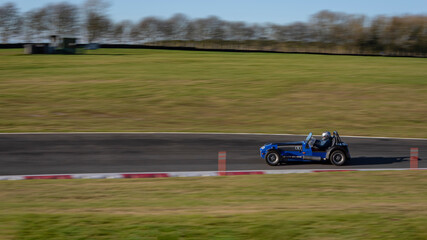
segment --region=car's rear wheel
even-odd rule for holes
[[[272,166],[276,166],[279,165],[282,159],[282,158],[279,152],[277,151],[269,151],[266,156],[265,159],[268,165]]]
[[[337,166],[341,166],[345,164],[346,160],[347,160],[346,157],[345,153],[341,150],[336,150],[330,155],[329,159],[332,164]]]

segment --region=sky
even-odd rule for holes
[[[363,14],[370,17],[378,15],[427,14],[427,0],[314,0],[209,0],[106,0],[111,4],[108,13],[111,18],[116,21],[127,20],[138,21],[142,18],[149,16],[154,16],[163,18],[167,18],[176,13],[182,13],[191,18],[200,18],[214,15],[224,20],[233,21],[243,21],[249,23],[267,23],[286,24],[299,21],[307,21],[312,14],[322,10],[327,10],[343,12],[353,14]],[[0,0],[0,6],[7,2],[14,2],[22,12],[32,9],[44,6],[49,3],[54,3],[63,2],[64,0]],[[65,0],[67,2],[75,4],[82,5],[85,0]]]

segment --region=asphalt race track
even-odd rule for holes
[[[419,147],[419,168],[427,168],[427,139],[394,139],[341,137],[348,144],[353,159],[345,166],[337,167],[328,163],[310,162],[293,163],[276,167],[269,167],[259,156],[259,147],[265,143],[272,142],[299,141],[306,137],[298,135],[265,135],[233,134],[189,134],[167,133],[59,133],[57,134],[0,134],[0,175],[47,174],[78,173],[142,172],[200,171],[213,171],[217,170],[218,151],[227,151],[227,170],[264,170],[287,169],[351,169],[374,168],[410,168],[409,156],[411,147]]]

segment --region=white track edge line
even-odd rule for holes
[[[0,180],[26,180],[25,177],[43,177],[56,176],[67,175],[71,176],[71,179],[117,179],[124,178],[123,175],[126,174],[166,174],[170,177],[202,177],[219,176],[219,171],[185,171],[181,172],[137,172],[115,173],[93,173],[71,174],[47,174],[25,175],[8,175],[0,176]],[[391,168],[387,169],[383,168],[377,169],[303,169],[285,170],[241,170],[225,171],[226,173],[241,172],[262,172],[262,174],[281,174],[304,173],[327,172],[337,172],[360,171],[391,171],[414,170],[427,170],[427,168],[419,168],[415,169],[407,168]]]

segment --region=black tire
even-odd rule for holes
[[[340,166],[344,165],[347,159],[346,154],[341,150],[336,150],[332,152],[329,158],[330,162],[334,165],[336,166]]]
[[[269,151],[265,157],[266,163],[271,166],[276,166],[280,164],[282,160],[282,158],[279,152],[274,150],[273,151]]]

